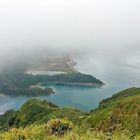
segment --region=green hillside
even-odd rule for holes
[[[26,139],[31,140],[60,140],[58,139],[67,140],[105,140],[109,139],[116,140],[140,140],[140,88],[132,88],[123,91],[119,93],[115,94],[110,98],[104,100],[100,102],[100,104],[98,108],[89,112],[82,112],[79,110],[72,108],[61,108],[54,104],[45,100],[32,99],[23,104],[21,108],[17,111],[8,111],[3,115],[0,116],[0,123],[1,129],[0,138],[3,140],[22,140]]]
[[[134,135],[138,133],[140,129],[140,124],[139,126],[140,120],[140,113],[139,115],[140,107],[140,88],[131,88],[116,94],[112,96],[112,97],[102,101],[99,106],[97,110],[93,111],[91,111],[90,116],[85,120],[91,125],[89,126],[95,129],[95,130],[102,131],[106,133],[109,132],[109,133],[124,132],[122,131],[130,133]]]

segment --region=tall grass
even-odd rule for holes
[[[110,140],[130,140],[130,137],[126,135],[122,134],[115,134],[111,136],[106,136],[105,134],[98,132],[92,132],[88,130],[86,131],[84,131],[78,128],[71,131],[62,136],[58,136],[47,133],[45,126],[46,125],[32,125],[24,128],[13,128],[6,132],[0,133],[0,140],[106,140],[110,138],[112,139]],[[140,138],[140,136],[136,136],[138,137],[134,140],[139,140]]]

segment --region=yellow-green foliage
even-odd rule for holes
[[[73,123],[66,118],[62,118],[64,119],[50,119],[47,124],[46,127],[47,132],[51,134],[58,135],[63,135],[68,132],[69,132],[74,128]]]
[[[16,129],[18,128],[13,128],[6,132],[1,133],[0,136],[0,140],[25,140],[23,139],[28,140],[26,139],[33,140],[43,140],[45,135],[46,135],[45,132],[44,126],[42,125],[37,125],[39,126],[35,125],[30,125],[32,126],[28,126],[25,128],[20,128]]]
[[[131,96],[131,95],[128,89],[126,93],[126,91],[125,90],[124,95],[128,93],[129,93],[129,97],[128,95],[124,97],[125,96],[115,97],[115,96],[113,97],[114,99],[106,101],[103,106],[99,107],[97,111],[91,112],[91,113],[88,117],[83,120],[83,123],[86,122],[91,125],[88,127],[91,127],[95,129],[93,130],[108,132],[114,133],[118,132],[129,133],[136,135],[137,135],[138,132],[136,131],[140,130],[140,124],[139,126],[140,120],[139,112],[140,110],[140,90]],[[121,93],[123,93],[122,91]]]
[[[120,133],[116,134],[114,134],[111,136],[107,136],[104,134],[103,133],[86,130],[86,131],[81,130],[81,128],[73,128],[72,131],[70,131],[66,133],[63,135],[55,135],[51,134],[46,131],[46,125],[33,125],[23,128],[13,128],[11,129],[7,132],[0,133],[0,140],[106,140],[110,138],[113,140],[130,140],[130,137],[126,135]],[[135,140],[139,140],[140,139],[140,135],[133,139]],[[62,121],[64,121],[63,119]],[[52,120],[51,121],[52,123]]]

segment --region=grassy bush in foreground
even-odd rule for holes
[[[92,132],[88,130],[81,130],[81,128],[77,128],[77,127],[72,129],[72,130],[68,132],[63,135],[54,135],[49,133],[46,129],[48,129],[45,124],[43,125],[34,125],[28,126],[24,128],[13,128],[6,132],[0,133],[0,140],[109,140],[107,139],[111,138],[111,140],[131,140],[130,137],[120,133],[121,134],[114,134],[111,136],[109,136],[109,137],[104,134],[100,132]],[[137,137],[132,140],[139,140],[140,138],[140,136],[137,136]],[[53,121],[50,121],[49,124],[53,122],[54,124],[54,119]],[[61,122],[65,122],[62,118]],[[55,121],[57,122],[58,120],[57,118]]]
[[[68,132],[70,132],[73,128],[74,127],[72,122],[67,119],[68,118],[64,118],[62,119],[53,119],[49,120],[45,128],[46,128],[48,133],[56,135],[63,135]]]

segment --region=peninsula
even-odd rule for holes
[[[78,71],[75,67],[76,63],[73,59],[71,55],[64,55],[60,56],[54,55],[49,56],[49,54],[47,57],[43,57],[39,59],[36,63],[31,64],[31,65],[25,72],[25,74],[34,76],[35,77],[40,77],[40,82],[44,82],[48,84],[53,84],[51,83],[58,84],[77,85],[90,86],[100,86],[105,84],[103,82],[88,74],[84,74]]]
[[[54,90],[48,87],[46,88],[41,88],[41,86],[43,84],[63,84],[79,86],[88,86],[99,87],[105,84],[91,75],[81,73],[77,70],[75,68],[76,63],[75,63],[70,55],[65,55],[67,56],[55,57],[47,57],[38,60],[32,64],[28,65],[21,69],[22,68],[14,68],[9,70],[5,70],[4,72],[0,74],[0,92],[7,95],[19,95],[34,96],[47,95],[54,94]],[[40,83],[42,84],[39,86],[36,86]]]

